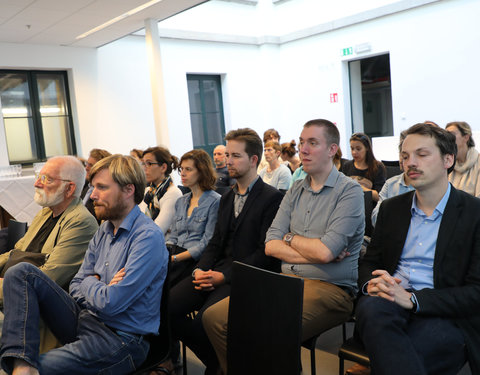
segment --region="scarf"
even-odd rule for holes
[[[146,203],[148,208],[146,214],[154,220],[156,219],[160,211],[159,202],[166,192],[172,181],[170,176],[165,179],[156,187],[152,184],[150,184],[149,189],[145,194],[144,198],[144,202]]]

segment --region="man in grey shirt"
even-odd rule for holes
[[[302,155],[303,168],[308,175],[305,179],[295,182],[284,198],[266,237],[266,254],[282,260],[282,272],[304,278],[303,327],[303,340],[307,339],[347,320],[353,310],[353,296],[357,293],[358,258],[363,238],[365,222],[363,193],[360,185],[338,171],[333,164],[333,158],[338,149],[339,133],[335,125],[327,120],[319,119],[306,122],[300,137],[299,149]]]
[[[300,149],[304,170],[308,174],[305,180],[296,181],[286,194],[271,226],[267,232],[265,253],[282,260],[282,272],[304,278],[303,327],[303,340],[307,339],[347,320],[352,313],[354,296],[357,290],[358,257],[363,238],[365,224],[363,191],[359,184],[338,171],[333,164],[333,158],[338,149],[339,133],[335,125],[327,120],[320,119],[310,121],[305,124],[300,137]],[[203,316],[203,324],[224,371],[226,370],[226,345],[228,314],[228,300],[223,300],[207,309]]]

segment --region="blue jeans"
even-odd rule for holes
[[[81,309],[74,299],[36,267],[26,263],[21,263],[6,271],[3,285],[4,291],[4,321],[1,341],[0,364],[5,371],[12,373],[13,359],[21,358],[39,370],[40,374],[127,374],[135,370],[145,360],[150,345],[141,336],[119,331],[115,331],[105,325],[87,310]],[[64,346],[39,356],[39,320],[40,316]]]
[[[372,374],[379,375],[395,375],[399,374],[420,375],[432,374],[453,375],[458,373],[467,360],[465,342],[462,332],[452,320],[433,316],[421,316],[404,309],[397,304],[380,297],[363,296],[359,299],[356,309],[356,328],[370,358]]]

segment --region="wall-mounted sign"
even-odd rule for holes
[[[330,96],[330,103],[337,103],[338,101],[338,93],[331,93]]]
[[[353,47],[346,47],[348,48],[343,48],[342,51],[342,56],[346,56],[354,54],[353,53]]]

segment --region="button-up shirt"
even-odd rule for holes
[[[82,265],[70,285],[70,293],[80,306],[99,318],[103,322],[110,327],[127,332],[138,334],[158,333],[160,321],[160,302],[164,280],[167,272],[168,254],[161,230],[151,219],[142,214],[139,208],[135,206],[123,221],[115,234],[113,225],[109,220],[103,223],[90,242]],[[125,277],[115,285],[108,285],[116,273],[125,267]],[[99,281],[95,275],[100,276]]]
[[[357,290],[358,266],[358,258],[363,239],[365,221],[363,192],[359,184],[333,167],[321,190],[315,191],[310,187],[311,181],[309,176],[303,180],[296,181],[286,194],[282,202],[275,218],[267,233],[266,242],[273,240],[281,240],[286,233],[291,232],[309,238],[318,238],[332,253],[334,257],[338,256],[342,250],[346,249],[351,255],[338,262],[332,262],[325,264],[293,264],[282,261],[282,272],[313,279],[318,279],[339,285],[349,287],[353,290]]]
[[[417,200],[415,194],[412,201],[411,212],[412,216],[407,236],[397,269],[393,276],[401,279],[400,285],[406,289],[410,289],[419,290],[425,288],[433,288],[433,265],[438,234],[439,229],[445,208],[450,194],[451,188],[449,183],[447,191],[435,208],[432,214],[428,217],[417,205]]]

